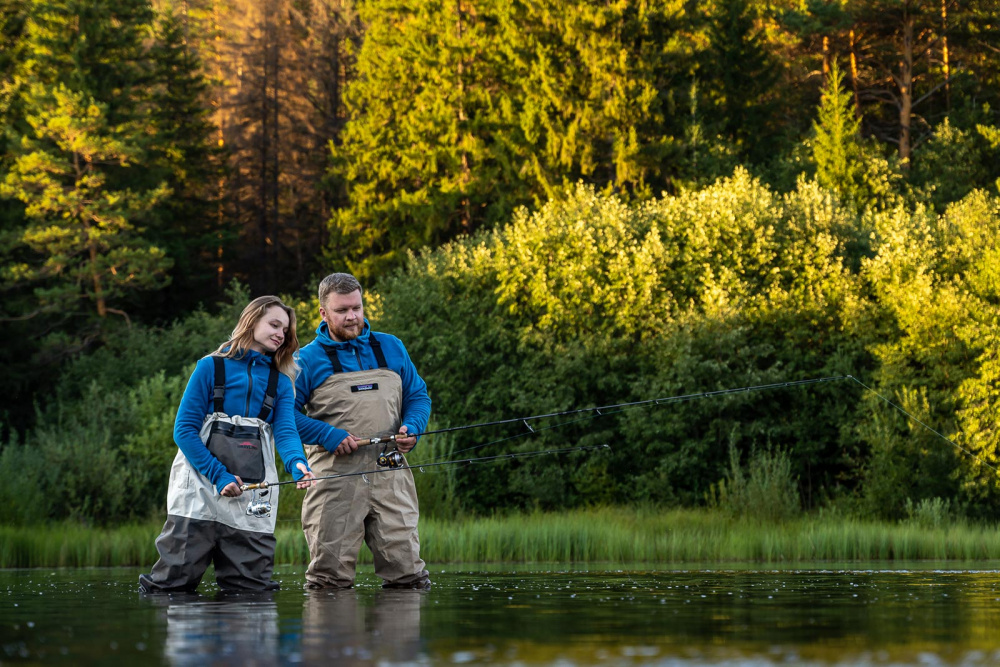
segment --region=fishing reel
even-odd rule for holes
[[[262,518],[271,516],[272,506],[268,498],[269,494],[268,490],[264,489],[258,493],[255,489],[250,491],[251,496],[246,511],[246,515]]]
[[[383,451],[378,457],[377,462],[377,466],[384,468],[401,468],[405,466],[406,462],[403,456],[399,451],[394,450],[390,452]]]

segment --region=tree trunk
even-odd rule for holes
[[[461,56],[459,60],[457,69],[459,100],[458,118],[460,127],[459,137],[465,132],[467,120],[464,105],[464,61]],[[467,151],[462,148],[461,155],[463,193],[466,193],[471,177],[471,173]],[[471,231],[472,224],[471,217],[470,201],[467,196],[462,200],[461,221],[462,228],[467,232]],[[457,33],[460,50],[463,33],[462,12],[461,0],[456,2],[457,12]]]
[[[947,31],[948,33],[947,14],[947,0],[941,0],[942,39],[942,59],[943,71],[945,82],[945,95],[946,109],[949,113],[951,109],[950,96],[950,68]]]
[[[903,51],[901,55],[899,80],[900,96],[900,122],[899,155],[903,169],[909,169],[911,147],[911,133],[913,90],[913,32],[914,28],[912,15],[906,10],[904,14],[903,37]]]
[[[98,315],[102,318],[106,317],[107,313],[107,308],[99,273],[96,269],[97,257],[97,247],[91,243],[89,246],[89,252],[91,267],[91,275],[94,291],[95,299]]]
[[[862,118],[858,79],[858,66],[856,50],[856,35],[854,29],[851,29],[849,33],[850,49],[850,71],[851,81],[854,98],[855,115],[858,119]]]

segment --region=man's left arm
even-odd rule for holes
[[[404,345],[399,342],[400,363],[399,374],[402,380],[403,400],[400,433],[422,433],[426,428],[429,421],[431,409],[431,402],[425,381],[421,378],[407,352]],[[397,443],[397,448],[404,453],[410,451],[415,445],[419,437],[409,442]]]

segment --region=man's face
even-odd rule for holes
[[[348,294],[330,293],[320,308],[321,318],[328,324],[330,336],[336,341],[343,342],[355,339],[362,333],[364,325],[364,316],[361,290],[356,290]]]

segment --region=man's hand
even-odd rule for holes
[[[240,477],[236,475],[236,482],[232,482],[225,486],[221,492],[221,495],[227,497],[239,497],[243,492],[240,487],[243,483]]]
[[[349,433],[341,442],[337,448],[333,453],[336,455],[344,455],[352,453],[358,449],[358,439]]]
[[[303,473],[303,477],[296,481],[296,487],[299,489],[306,489],[315,485],[315,476],[313,472],[309,470],[306,465],[302,463],[297,463],[296,468]]]
[[[408,426],[404,425],[400,427],[399,432],[396,436],[395,442],[397,450],[404,454],[412,450],[416,443],[416,436],[405,437],[408,432]]]

